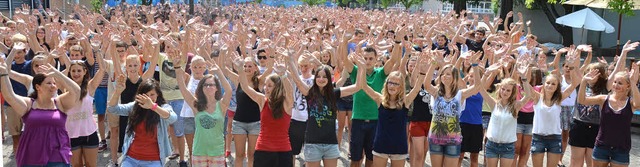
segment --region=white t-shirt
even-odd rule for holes
[[[297,121],[306,122],[308,118],[308,114],[307,110],[308,106],[307,101],[300,91],[297,86],[293,82],[295,91],[294,92],[294,105],[292,111],[292,119]],[[314,78],[313,74],[310,78],[304,78],[301,74],[300,76],[299,76],[301,79],[306,85],[311,86],[314,84]]]
[[[575,106],[577,98],[577,91],[574,89],[570,95],[565,99],[562,101],[561,102],[561,106]],[[570,84],[566,82],[566,79],[563,75],[561,85],[561,90],[563,91],[569,87],[570,85]]]

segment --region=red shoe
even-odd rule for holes
[[[225,153],[225,157],[229,157],[231,153],[230,151],[226,151]]]

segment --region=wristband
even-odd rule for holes
[[[476,63],[471,64],[472,67],[478,66],[478,64]]]
[[[155,102],[151,109],[152,110],[156,110],[158,106],[157,102],[156,104]]]
[[[426,73],[422,73],[421,71],[420,75],[426,75]]]
[[[181,69],[181,66],[175,66],[172,68],[177,69]]]
[[[397,44],[399,44],[403,41],[393,41]]]

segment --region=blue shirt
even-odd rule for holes
[[[20,64],[16,64],[16,61],[12,62],[11,70],[19,73],[28,75],[32,75],[32,71],[31,62],[30,60],[26,60],[24,63]],[[10,80],[11,82],[12,88],[16,95],[24,96],[28,96],[28,90],[27,86],[30,86],[28,85],[24,85],[12,79]],[[4,104],[8,106],[9,106],[9,104],[5,102]]]
[[[166,104],[159,106],[170,113],[170,115],[168,118],[164,119],[161,118],[157,126],[157,136],[159,148],[159,152],[160,154],[159,158],[163,166],[166,162],[165,159],[172,154],[171,144],[169,140],[168,129],[169,125],[177,120],[177,116],[170,105]],[[126,104],[119,104],[114,106],[110,106],[106,109],[111,113],[116,114],[122,116],[128,116],[130,115],[135,104],[135,102],[131,102]],[[122,156],[127,156],[127,152],[133,142],[134,134],[125,133],[124,143],[122,149]]]
[[[462,113],[460,118],[460,122],[469,124],[480,125],[482,124],[482,109],[483,99],[480,93],[478,93],[474,95],[467,98],[465,104],[465,108]]]

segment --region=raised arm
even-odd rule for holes
[[[427,79],[427,74],[422,72],[424,71],[422,70],[414,69],[413,73],[411,74],[414,76],[419,75],[414,82],[415,83],[409,93],[405,95],[404,102],[405,107],[408,108],[410,107],[417,95],[420,91],[422,89],[422,85],[418,84],[421,83],[425,83],[426,77]],[[423,64],[427,62],[423,60],[422,60],[421,59],[420,64]]]
[[[8,70],[6,65],[3,61],[0,64],[0,78],[1,92],[6,102],[10,105],[11,105],[15,112],[21,117],[27,112],[28,106],[31,100],[29,98],[25,97],[15,94],[14,90],[12,89],[12,85],[10,80],[8,76]],[[1,62],[3,60],[1,59],[0,59]]]
[[[580,82],[582,76],[578,74],[577,66],[575,64],[573,67],[577,70],[572,70],[570,76],[571,74],[571,84],[562,92],[562,96],[561,100],[563,100],[571,95],[572,91],[573,92]],[[578,60],[574,60],[574,61],[579,62],[579,58]]]
[[[627,41],[625,45],[623,46],[621,54],[617,61],[613,72],[610,73],[608,78],[607,87],[608,90],[611,90],[613,83],[615,75],[618,72],[623,71],[626,66],[626,58],[629,51],[632,51],[636,49],[636,48],[639,44],[639,42],[635,42],[631,43],[630,41],[631,40]]]
[[[474,68],[473,72],[474,84],[470,87],[461,90],[462,92],[462,99],[465,99],[473,95],[478,93],[479,89],[483,88],[483,84],[479,83],[481,82],[480,71],[479,73],[480,67],[476,66],[472,66],[471,68]],[[454,91],[453,93],[455,93]]]
[[[59,84],[63,84],[67,91],[56,98],[61,102],[61,108],[63,109],[63,113],[64,112],[68,111],[65,109],[69,109],[76,105],[76,102],[80,95],[80,88],[77,83],[73,81],[73,80],[54,68],[54,67],[49,64],[38,67],[46,71],[46,72],[48,76],[52,76],[59,82],[63,82]]]
[[[581,81],[580,87],[578,90],[577,101],[579,104],[586,105],[601,105],[605,102],[606,95],[599,95],[586,97],[586,87],[588,84],[588,82],[593,80],[600,75],[598,70],[596,69],[592,69],[586,74],[585,74]],[[633,96],[636,97],[638,96]]]
[[[382,100],[382,95],[374,90],[368,85],[365,77],[362,77],[362,75],[365,75],[361,73],[365,72],[366,74],[366,71],[362,69],[366,69],[366,65],[364,63],[364,59],[361,57],[358,58],[358,60],[354,60],[357,64],[359,68],[358,72],[361,77],[357,77],[358,80],[356,82],[368,96],[375,101],[378,106],[381,104]]]
[[[193,93],[189,91],[185,83],[186,82],[181,82],[185,80],[185,75],[186,73],[183,68],[179,67],[180,68],[173,68],[175,69],[176,79],[179,82],[177,82],[180,92],[184,98],[185,102],[185,103],[189,105],[193,111],[197,111],[197,109],[194,105],[194,103],[197,99],[193,94]],[[200,82],[204,82],[206,81],[202,81]]]
[[[244,70],[243,63],[242,59],[238,58],[234,61],[235,68],[238,69],[238,73],[241,89],[255,102],[262,108],[264,104],[266,96],[263,94],[254,90],[253,88],[249,87],[249,83],[246,77]]]
[[[633,110],[640,108],[640,93],[637,86],[635,85],[638,83],[639,75],[640,70],[638,64],[634,63],[632,65],[632,70],[630,71],[631,75],[630,78],[630,82],[631,88],[630,93],[633,98],[630,99],[634,100],[632,102]]]
[[[230,83],[225,80],[225,76],[220,68],[216,62],[212,60],[213,61],[209,61],[209,65],[210,71],[211,71],[217,76],[220,81],[222,87],[225,92],[223,95],[221,101],[220,99],[221,105],[220,103],[222,111],[226,111],[229,107],[232,96],[232,88],[230,84]]]
[[[300,77],[296,75],[299,71],[296,64],[293,59],[293,57],[292,57],[287,61],[287,65],[289,68],[289,70],[292,74],[291,78],[295,84],[302,95],[307,96],[310,88],[310,86],[303,82]],[[302,55],[303,58],[307,57],[306,55]]]
[[[92,79],[89,81],[87,90],[88,90],[89,95],[94,96],[95,92],[95,91],[103,79],[107,70],[107,64],[103,61],[105,61],[101,52],[99,50],[96,54],[97,57],[98,67],[99,68]]]

